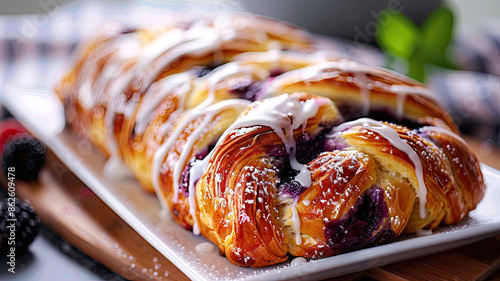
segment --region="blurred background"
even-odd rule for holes
[[[51,0],[17,0],[0,2],[0,91],[11,85],[20,85],[24,87],[47,86],[59,76],[67,64],[68,55],[79,41],[90,35],[105,22],[112,20],[126,21],[133,25],[157,25],[162,23],[169,13],[182,13],[188,10],[200,13],[223,13],[229,11],[247,11],[287,21],[321,35],[335,51],[373,65],[389,67],[423,82],[436,91],[441,102],[459,125],[463,133],[474,136],[484,142],[485,154],[490,147],[500,146],[500,28],[500,0],[482,0],[478,1],[456,0],[447,1],[433,0],[414,1],[410,0],[343,1],[335,0],[223,0],[211,1],[207,0],[87,1]],[[421,42],[426,32],[439,41]]]

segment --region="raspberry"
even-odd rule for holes
[[[0,254],[3,256],[11,252],[11,246],[16,249],[16,255],[24,253],[26,251],[37,235],[41,225],[40,219],[36,213],[32,206],[16,198],[5,198],[0,204]],[[16,233],[13,237],[11,232]]]
[[[15,135],[20,134],[26,134],[28,133],[24,127],[16,120],[13,118],[9,118],[2,120],[0,123],[0,152],[3,151],[4,146],[9,142],[10,142]]]
[[[15,139],[7,144],[4,149],[4,152],[2,156],[2,167],[6,175],[8,167],[14,167],[15,169],[16,178],[23,180],[35,180],[38,176],[40,170],[45,161],[45,147],[37,140],[31,137],[24,137]]]

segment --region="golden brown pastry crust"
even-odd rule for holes
[[[423,85],[394,73],[316,50],[310,36],[298,29],[275,21],[249,15],[235,15],[223,18],[208,18],[193,22],[174,22],[160,29],[127,30],[114,25],[106,27],[80,50],[74,69],[67,74],[56,90],[65,104],[67,120],[77,134],[88,139],[113,160],[123,161],[146,190],[156,193],[164,206],[183,227],[200,233],[216,244],[230,262],[244,266],[261,267],[283,262],[290,256],[321,258],[390,241],[404,232],[414,232],[423,228],[435,229],[439,224],[456,224],[480,202],[485,188],[478,160],[459,136],[456,125]]]

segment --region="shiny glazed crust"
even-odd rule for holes
[[[161,203],[183,227],[212,241],[231,262],[243,266],[262,267],[286,261],[290,256],[319,258],[391,241],[404,232],[411,233],[423,228],[434,229],[441,224],[454,224],[463,219],[481,200],[485,188],[478,160],[460,137],[453,121],[435,101],[431,92],[421,84],[400,75],[316,50],[311,37],[299,29],[271,20],[250,15],[228,15],[218,18],[206,18],[195,21],[174,21],[161,29],[128,29],[115,25],[107,26],[80,48],[74,67],[55,89],[66,107],[67,122],[80,137],[87,138],[109,156],[105,172],[111,176],[132,173],[144,189],[156,193]]]

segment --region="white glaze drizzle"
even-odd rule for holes
[[[107,73],[116,73],[112,70],[120,65],[124,67],[126,60],[135,57],[136,64],[127,71],[122,71],[122,75],[115,79],[104,79],[104,75],[100,77],[101,81],[95,84],[101,92],[108,86],[111,92],[104,101],[106,105],[106,113],[104,118],[110,158],[115,157],[121,159],[114,132],[115,113],[132,114],[139,103],[134,104],[129,108],[121,94],[138,73],[147,73],[143,80],[144,85],[151,84],[159,72],[168,64],[185,55],[201,56],[211,51],[217,51],[222,43],[233,39],[237,36],[249,40],[258,40],[259,36],[267,38],[266,31],[259,32],[251,38],[250,33],[237,33],[235,29],[241,29],[246,26],[248,19],[242,22],[232,18],[223,16],[214,19],[212,27],[208,19],[201,19],[194,22],[189,29],[173,28],[166,31],[143,48],[132,48],[136,50],[140,49],[140,55],[125,50],[113,58],[115,61],[109,65]],[[82,83],[82,103],[90,107],[95,104],[93,97],[103,95],[92,95],[90,84]],[[118,42],[129,38],[137,39],[138,33],[133,33],[120,36]],[[160,67],[147,68],[156,59],[155,65]],[[209,100],[204,103],[206,107],[213,101]],[[140,121],[139,131],[143,130],[143,125]],[[91,68],[95,63],[86,63]],[[110,80],[111,86],[105,81]],[[113,45],[108,50],[114,50]]]
[[[148,123],[154,113],[154,111],[160,104],[165,97],[173,93],[174,91],[178,93],[180,98],[182,99],[191,91],[192,87],[191,85],[193,78],[192,74],[187,72],[178,74],[171,75],[157,82],[159,85],[156,85],[159,89],[148,95],[145,95],[137,109],[135,131],[136,134],[142,134],[146,128]]]
[[[146,67],[158,57],[167,51],[180,44],[184,43],[185,34],[183,30],[179,28],[174,28],[167,31],[156,38],[144,48],[144,52],[141,54],[138,66],[141,67]]]
[[[125,113],[125,99],[121,94],[130,83],[137,73],[144,72],[154,59],[162,59],[156,63],[159,65],[164,66],[185,55],[201,55],[218,48],[223,41],[232,39],[227,32],[222,32],[209,26],[203,21],[199,21],[192,26],[189,30],[185,31],[175,28],[160,36],[144,48],[142,52],[138,57],[137,64],[118,78],[116,84],[112,87],[110,96],[107,101],[105,118],[104,118],[108,139],[108,144],[110,157],[117,157],[121,159],[113,131],[114,119],[116,113]],[[144,79],[143,83],[147,85],[151,84],[156,77],[149,70],[148,76]],[[134,109],[130,109],[126,112],[133,113]],[[160,56],[168,51],[167,56]],[[154,71],[160,71],[163,67]],[[223,33],[226,37],[221,37]]]
[[[163,193],[161,190],[159,182],[160,172],[161,165],[164,161],[167,154],[171,147],[175,142],[180,134],[184,131],[187,125],[194,120],[203,116],[204,116],[203,123],[210,122],[217,113],[230,108],[241,112],[251,103],[247,100],[233,99],[220,102],[201,110],[187,110],[180,122],[169,136],[156,151],[153,157],[151,178],[154,189],[161,201],[164,201]],[[174,176],[173,185],[174,195],[173,202],[177,202],[178,198],[180,176],[184,165],[185,160],[190,150],[184,148],[176,162],[173,175]],[[190,143],[196,141],[205,128],[206,126],[201,125],[187,137],[186,143]],[[189,198],[190,206],[194,206],[195,193],[190,180],[190,187]],[[190,212],[193,216],[194,222],[193,231],[196,235],[195,229],[199,231],[197,221],[194,215],[194,208],[190,208]],[[192,188],[194,192],[190,192]],[[162,206],[166,207],[166,203]]]
[[[122,94],[135,76],[136,74],[141,72],[146,67],[156,58],[173,47],[181,43],[184,36],[183,32],[179,29],[172,29],[159,36],[146,46],[136,60],[136,65],[132,67],[127,71],[123,71],[122,75],[111,81],[110,94],[106,101],[106,111],[104,119],[108,140],[108,146],[110,154],[110,158],[115,157],[121,158],[113,130],[115,118],[115,113],[124,113],[125,98]],[[119,60],[118,63],[124,63],[124,60]]]
[[[363,104],[362,114],[365,116],[369,114],[371,105],[370,100],[371,94],[370,90],[372,86],[369,81],[370,81],[366,75],[367,74],[361,73],[356,73],[354,79],[354,83],[359,87],[360,91],[360,96],[362,100]]]
[[[401,93],[397,95],[396,100],[396,116],[400,121],[404,116],[404,109],[406,101],[407,95],[406,93]]]
[[[138,56],[141,52],[141,44],[139,39],[137,33],[132,33],[128,34],[123,34],[115,38],[112,43],[104,47],[104,49],[97,53],[98,55],[90,57],[81,70],[83,80],[78,91],[79,102],[83,102],[82,106],[88,110],[93,108],[106,97],[104,90],[109,81],[114,80],[115,74],[122,72],[119,67],[123,66],[124,62]],[[97,76],[95,81],[92,85],[92,70],[100,59],[107,57],[105,56],[110,56],[103,68],[100,75]]]
[[[159,181],[160,173],[161,166],[165,159],[167,153],[176,140],[178,136],[186,127],[190,120],[188,117],[192,110],[186,110],[179,124],[175,127],[174,131],[170,134],[168,138],[164,140],[162,144],[158,147],[154,153],[152,161],[151,177],[151,181],[154,188],[156,194],[160,200],[162,208],[168,209],[168,206],[165,199],[164,200],[164,195],[161,189]],[[178,190],[174,189],[174,197]]]
[[[296,206],[299,197],[297,197],[294,201],[291,208],[292,208],[292,222],[295,232],[295,241],[297,245],[301,245],[302,243],[302,241],[300,233],[300,225],[301,227],[300,219]]]
[[[235,75],[247,75],[251,78],[256,75],[257,79],[263,80],[269,76],[269,71],[254,65],[245,65],[238,62],[230,62],[216,68],[209,73],[206,77],[208,84],[208,96],[201,104],[196,107],[200,109],[212,104],[215,98],[216,90],[217,85],[225,79]]]
[[[133,61],[138,63],[127,71],[122,71],[122,75],[115,79],[110,79],[119,67],[124,69],[127,63],[125,60],[132,58],[134,56],[123,57],[105,67],[103,71],[108,74],[99,76],[101,80],[94,84],[94,88],[100,89],[99,93],[103,91],[106,87],[110,87],[110,93],[104,101],[106,104],[107,113],[104,119],[106,128],[108,133],[111,158],[107,166],[112,167],[122,163],[119,154],[113,128],[114,122],[114,117],[116,113],[127,113],[131,114],[135,110],[124,111],[124,100],[120,95],[130,83],[135,75],[142,70],[157,57],[172,48],[170,55],[162,57],[160,64],[166,65],[184,54],[201,55],[212,49],[216,50],[222,41],[230,39],[236,34],[235,30],[228,25],[224,26],[220,33],[211,33],[214,29],[207,26],[194,24],[195,28],[188,29],[187,36],[180,42],[176,39],[184,35],[172,30],[163,36],[161,36],[144,48],[142,54]],[[174,133],[164,144],[154,156],[153,167],[155,171],[152,173],[155,190],[159,195],[158,177],[153,176],[159,173],[162,159],[161,155],[163,151],[167,151],[172,142],[169,140],[176,137],[179,133]],[[295,145],[295,140],[292,144],[288,139],[281,136],[291,156],[291,161],[295,163],[292,167],[300,169],[300,173],[297,179],[301,184],[310,185],[310,175],[305,180],[303,167],[298,167],[295,157],[295,148],[292,152],[289,148]],[[93,85],[82,83],[83,90],[88,96],[84,95],[81,103],[90,108],[95,106],[95,96],[99,97],[102,95],[92,95],[91,89]],[[141,110],[143,107],[139,106],[138,119],[138,131],[143,132],[147,124],[144,125],[149,110],[153,105],[146,103],[141,104],[149,104],[144,106],[145,109]],[[281,50],[271,50],[268,54],[277,58],[271,63],[275,64],[278,61],[281,54]],[[187,111],[181,122],[186,124],[189,120],[193,120],[193,111]],[[196,109],[205,109],[213,100],[213,95],[209,95],[206,102],[201,107]],[[248,101],[240,101],[239,104],[243,108],[248,105]],[[157,101],[161,99],[155,95],[153,104],[158,104]],[[267,38],[265,32],[256,33],[263,36]],[[273,29],[284,28],[280,24]],[[149,84],[153,82],[146,79],[145,84]],[[179,130],[183,130],[183,126],[178,126]],[[210,120],[210,115],[203,121]],[[194,199],[195,192],[190,192]],[[294,134],[292,130],[287,137]],[[194,213],[194,207],[192,214],[196,221]],[[112,80],[110,85],[106,82]],[[154,79],[154,74],[149,78]],[[207,108],[208,112],[214,113]],[[193,203],[191,199],[189,203]]]
[[[389,90],[397,95],[397,104],[396,109],[397,117],[401,120],[404,116],[404,108],[406,100],[408,94],[413,95],[419,95],[417,94],[423,95],[429,98],[434,99],[431,91],[424,87],[418,86],[396,85],[391,85]]]
[[[280,68],[281,64],[281,60],[285,55],[290,56],[290,54],[285,52],[280,49],[280,43],[274,40],[271,46],[272,48],[267,51],[255,52],[247,52],[239,54],[234,57],[234,60],[245,63],[245,62],[258,63],[269,63],[270,69],[273,70]],[[293,59],[300,59],[294,56]]]
[[[221,66],[215,69],[202,79],[196,79],[192,82],[198,83],[202,83],[206,81],[208,84],[208,95],[203,102],[191,110],[186,111],[181,121],[169,138],[158,148],[153,157],[152,170],[152,182],[156,192],[160,198],[162,193],[159,186],[159,177],[161,164],[170,148],[174,144],[178,137],[189,123],[205,114],[209,114],[213,110],[207,108],[215,99],[216,86],[223,80],[233,75],[239,74],[256,75],[262,78],[267,76],[268,72],[260,68],[253,66],[241,65],[235,62]],[[184,149],[178,159],[174,167],[173,176],[173,191],[174,189],[173,203],[177,202],[181,175],[186,159],[189,154],[189,149]],[[243,110],[251,102],[235,99],[230,101],[234,109]],[[187,138],[186,142],[193,143],[202,132],[204,126],[200,126]],[[218,106],[225,107],[227,100]],[[207,119],[203,122],[208,122],[211,120]],[[215,114],[216,112],[211,113]]]
[[[196,113],[204,114],[208,114],[199,126],[189,136],[186,141],[185,147],[191,147],[212,119],[216,113],[220,112],[219,107],[223,110],[228,108],[225,102],[212,106],[215,110],[207,108],[215,99],[216,88],[219,83],[225,79],[234,75],[240,75],[242,74],[251,76],[256,75],[261,79],[268,76],[269,72],[263,69],[254,66],[242,65],[235,63],[229,63],[215,69],[208,75],[206,79],[208,83],[208,96],[204,101],[193,109],[194,114],[189,118],[191,121],[202,116]],[[174,194],[173,201],[177,203],[178,197],[178,191],[183,168],[189,154],[190,150],[186,149],[183,149],[175,165],[173,173],[173,182]],[[242,102],[242,100],[235,99],[229,104],[233,104],[233,108],[241,112],[251,103],[249,102]]]
[[[412,86],[408,85],[391,85],[389,90],[393,93],[407,95],[405,94],[418,95],[422,95],[434,100],[435,100],[435,95],[427,88],[423,86],[416,85]]]
[[[143,51],[136,43],[134,47],[126,51],[125,50],[117,52],[117,57],[105,67],[102,73],[106,75],[101,75],[96,82],[92,90],[95,93],[103,93],[107,90],[108,95],[98,94],[100,95],[92,95],[98,98],[100,103],[105,105],[106,109],[104,117],[105,133],[107,137],[108,151],[110,155],[109,161],[122,161],[120,165],[124,165],[119,152],[117,141],[114,134],[114,118],[120,95],[133,77],[134,71],[134,66],[126,70],[128,64],[133,64],[138,60],[130,61],[140,55]],[[124,42],[120,45],[120,49],[130,45]],[[122,74],[118,76],[112,74],[117,72]],[[133,32],[130,36],[137,36]],[[137,42],[138,38],[132,38]]]
[[[188,55],[200,56],[211,51],[217,50],[222,43],[228,40],[232,39],[232,37],[227,35],[230,33],[221,31],[207,25],[204,21],[200,21],[193,24],[191,28],[181,33],[181,39],[173,44],[170,44],[168,50],[163,50],[162,54],[168,51],[165,56],[158,56],[156,64],[161,66],[157,69],[151,71],[156,72],[163,70],[164,66],[168,65],[177,59],[183,56]],[[148,75],[145,79],[144,84],[147,85],[153,82],[157,75]]]
[[[357,85],[360,87],[360,94],[362,97],[365,105],[364,110],[365,112],[367,107],[369,108],[369,90],[367,95],[366,92],[367,90],[363,91],[363,89],[367,89],[366,83],[367,82],[362,80],[367,76],[363,73],[359,74],[355,74],[357,75],[359,81],[362,83]],[[298,216],[297,209],[296,211],[295,204],[297,203],[295,200],[293,207],[294,214],[293,216],[294,226],[296,229],[296,233],[298,233],[298,239],[300,239],[299,243],[296,236],[296,240],[297,244],[301,244],[300,234],[300,219]],[[407,85],[408,89],[396,88],[392,91],[398,94],[401,93],[401,96],[406,97],[406,94],[410,93],[412,94],[414,93],[421,94],[423,93],[418,91],[413,93],[411,89],[417,88],[412,86],[408,86]],[[194,206],[194,199],[195,189],[191,190],[191,187],[194,186],[190,181],[190,193],[189,191],[190,196],[189,200],[190,202],[190,206]],[[210,94],[208,98],[206,99],[209,101],[204,102],[204,106],[201,108],[196,108],[199,109],[203,109],[207,106],[213,102],[213,95]],[[305,172],[301,169],[304,167],[300,167],[299,171],[300,171],[299,175],[296,179],[298,182],[305,186],[304,184],[304,180],[300,175],[304,173]],[[192,173],[192,178],[195,178],[195,175],[198,179],[201,178],[201,177],[203,173],[193,173],[195,169],[193,166]],[[270,50],[269,52],[269,56],[273,56],[280,55],[280,53],[275,50]],[[194,208],[190,208],[190,212],[195,220],[195,226],[193,226],[193,230],[197,225],[196,218],[194,215]],[[404,104],[404,102],[405,98],[402,98],[402,102],[399,101],[399,96],[398,99],[398,113],[403,111],[399,109],[401,104],[405,105]],[[193,51],[193,53],[200,53],[200,54],[208,50],[201,48]],[[284,143],[287,148],[287,151],[291,154],[291,150],[290,152],[287,146],[287,139],[282,136],[280,136],[282,139]],[[293,158],[292,160],[292,155],[290,155],[291,157],[291,163],[294,159],[296,162],[295,155],[295,149],[293,149]],[[158,173],[156,174],[159,174],[159,167],[160,167],[162,163],[158,163],[160,164],[153,164],[153,167],[158,166]],[[197,134],[201,133],[201,128],[206,127],[204,126],[200,126],[199,131],[197,129]],[[204,123],[209,121],[211,119],[206,117],[203,121]],[[179,170],[174,174],[174,176],[179,174],[183,171]],[[125,88],[119,85],[114,88],[116,89],[123,88]],[[114,103],[116,99],[110,99],[109,102]],[[179,184],[179,180],[175,180],[173,184]],[[198,40],[193,39],[191,40],[187,40],[187,42],[195,41],[199,41]],[[128,80],[129,83],[131,79],[122,79],[121,82]],[[178,161],[176,165],[180,163],[186,162],[184,161]],[[278,135],[281,130],[277,131],[273,129]],[[293,143],[292,147],[295,147],[295,142],[293,139]],[[293,165],[291,166],[295,169],[298,165]],[[158,193],[159,188],[155,187],[155,189]],[[188,112],[188,116],[194,112],[190,111],[192,112]],[[187,120],[193,120],[190,116]],[[200,171],[204,171],[204,167],[203,169],[197,169]],[[175,191],[178,192],[178,188],[174,188]],[[119,93],[122,91],[115,91],[115,93]],[[143,117],[144,117],[144,113],[139,115]],[[141,125],[140,125],[139,128],[146,127]],[[155,179],[154,172],[153,174],[153,179]],[[364,77],[359,78],[361,74]],[[342,70],[346,71],[346,68],[342,69]],[[124,83],[122,84],[128,85],[128,83]],[[187,118],[185,117],[184,116],[183,121]],[[155,161],[163,161],[161,160],[155,159],[157,160]],[[417,87],[419,88],[426,89],[422,87],[421,87]],[[111,117],[112,118],[114,117],[114,113]],[[207,157],[206,156],[207,162],[209,157]],[[215,45],[214,48],[218,46],[219,45]],[[311,77],[307,79],[311,79],[314,77]],[[310,174],[309,176],[309,181],[310,183]],[[421,201],[421,208],[422,206],[422,199]],[[113,121],[112,119],[110,123],[114,122]],[[209,84],[213,85],[213,82]],[[138,121],[138,123],[140,122],[144,122],[142,121]],[[292,137],[293,135],[293,129],[292,131]],[[303,166],[305,165],[301,165],[299,162],[299,165]],[[156,177],[156,180],[158,180],[158,177]],[[200,41],[204,41],[205,39],[201,40]],[[227,130],[226,132],[230,131],[231,130]],[[298,232],[297,229],[297,224],[298,226]],[[392,89],[394,87],[391,87],[391,91]],[[184,152],[186,150],[183,150],[183,154]],[[308,171],[306,169],[307,173],[308,175]],[[309,183],[307,187],[311,184]],[[422,208],[421,210],[421,215],[422,213]],[[211,42],[215,44],[213,41]],[[183,54],[179,54],[179,56],[181,55]],[[400,85],[396,85],[394,86],[398,86]],[[144,118],[143,119],[139,119],[142,120],[146,118]],[[155,152],[155,156],[157,155]],[[129,77],[132,78],[132,76]],[[195,232],[194,229],[193,232]],[[361,84],[364,83],[366,84]],[[402,105],[401,108],[403,107]],[[295,120],[295,115],[294,118]],[[306,121],[307,123],[307,118]],[[411,159],[410,155],[409,156]],[[425,203],[424,206],[425,208]]]
[[[370,111],[370,98],[371,94],[370,91],[373,86],[370,79],[366,75],[370,72],[366,72],[363,65],[351,60],[342,59],[337,62],[337,68],[344,72],[350,72],[354,74],[353,82],[359,87],[360,91],[360,96],[362,100],[363,105],[362,114],[366,116]]]
[[[291,166],[294,170],[298,170],[299,174],[295,176],[295,181],[307,188],[312,184],[311,177],[306,165],[299,163],[295,157],[296,149],[296,143],[292,132],[300,127],[305,128],[307,124],[307,120],[315,116],[318,110],[318,102],[314,99],[309,99],[305,101],[299,101],[286,94],[265,100],[265,102],[257,101],[258,105],[253,108],[245,115],[240,117],[228,128],[217,142],[216,147],[234,130],[247,127],[260,126],[268,126],[280,137],[284,145],[289,156]],[[214,150],[202,160],[193,162],[190,177],[190,187],[203,176]],[[296,201],[292,206],[292,219],[296,235],[296,241],[299,246],[302,242],[300,235],[300,219],[297,211],[295,207]]]
[[[119,152],[117,140],[115,136],[114,129],[114,121],[115,113],[117,113],[116,106],[118,103],[122,104],[125,102],[118,102],[119,98],[124,99],[124,96],[120,94],[124,87],[125,83],[120,83],[123,81],[122,78],[118,78],[111,81],[112,85],[109,89],[110,97],[109,95],[106,107],[106,111],[104,115],[104,119],[105,133],[107,137],[107,141],[108,151],[110,155],[110,159],[115,158],[122,161],[120,152]],[[132,71],[126,71],[120,76],[126,79],[132,76]]]
[[[286,94],[272,98],[264,102],[258,101],[259,104],[245,115],[240,117],[226,132],[227,133],[239,128],[257,126],[269,126],[281,139],[289,156],[291,167],[295,170],[299,171],[299,174],[295,176],[295,180],[303,186],[308,187],[311,185],[311,178],[306,166],[298,162],[296,158],[296,143],[292,132],[300,127],[305,128],[307,124],[307,120],[315,116],[318,110],[318,105],[315,99],[309,99],[305,101],[299,101]]]
[[[180,108],[179,108],[170,114],[168,118],[160,127],[158,131],[160,136],[162,137],[166,135],[172,127],[178,116],[184,113],[186,113],[184,107]]]
[[[449,136],[459,141],[465,146],[467,146],[467,145],[464,139],[460,136],[453,132],[449,129],[445,127],[437,126],[425,126],[419,129],[419,131],[423,133],[424,133],[427,131],[429,131],[437,133],[441,133]]]
[[[95,107],[97,102],[102,96],[102,91],[95,91],[95,85],[102,86],[115,74],[116,65],[129,58],[137,54],[137,38],[135,38],[135,34],[132,33],[116,38],[112,43],[105,47],[100,53],[90,57],[85,62],[82,67],[81,74],[80,86],[78,89],[78,103],[86,110],[90,110]],[[115,61],[110,61],[105,65],[101,75],[98,76],[95,82],[92,82],[92,68],[94,68],[99,59],[112,54],[117,48],[118,50],[115,54]],[[124,45],[129,46],[130,44],[134,45],[128,53],[120,52]],[[100,93],[97,95],[93,93]]]
[[[375,76],[380,76],[384,73],[377,68],[358,63],[355,61],[344,59],[333,61],[323,61],[319,58],[318,63],[290,71],[276,77],[266,91],[266,96],[274,92],[278,92],[282,84],[286,84],[290,81],[296,82],[301,81],[318,81],[339,76],[339,71],[355,74],[352,82],[356,84],[360,90],[360,95],[363,105],[363,115],[368,115],[370,108],[370,91],[375,84],[397,95],[397,113],[399,118],[402,118],[404,113],[404,105],[407,95],[422,95],[435,100],[435,98],[431,91],[423,86],[415,85],[388,85],[384,83],[377,83],[368,78],[367,74]]]
[[[267,57],[270,64],[270,69],[272,70],[276,70],[279,68],[280,64],[280,60],[282,56],[281,44],[277,41],[273,41],[270,50],[266,52],[264,52]]]
[[[415,151],[403,140],[399,136],[395,129],[382,123],[369,118],[360,118],[360,119],[344,123],[336,127],[332,131],[334,132],[333,136],[344,133],[342,132],[354,126],[360,126],[376,133],[388,140],[395,148],[405,153],[414,164],[418,185],[418,189],[415,190],[419,199],[420,208],[419,209],[420,217],[425,219],[426,215],[425,207],[427,194],[427,190],[424,178],[423,167],[419,157]]]

